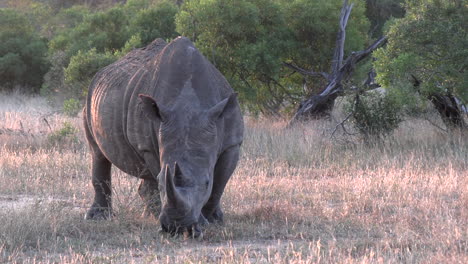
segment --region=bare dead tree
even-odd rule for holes
[[[334,54],[332,60],[331,73],[309,71],[291,63],[283,63],[283,65],[305,76],[323,77],[327,79],[327,85],[320,94],[312,96],[301,102],[296,112],[290,121],[290,125],[296,121],[321,118],[328,116],[333,108],[336,97],[343,92],[342,81],[347,79],[354,72],[355,65],[371,54],[374,50],[386,43],[386,36],[380,38],[364,50],[356,52],[352,52],[350,56],[344,60],[344,49],[346,37],[346,28],[350,14],[354,4],[348,4],[348,0],[344,0],[340,15],[339,28],[336,41]]]

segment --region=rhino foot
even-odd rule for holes
[[[206,217],[202,214],[201,213],[198,221],[198,224],[201,226],[205,226],[209,224],[209,221],[205,218]]]
[[[211,223],[222,224],[224,221],[224,215],[220,207],[218,206],[214,212],[209,216],[207,218],[208,222]]]
[[[150,206],[146,205],[142,214],[142,217],[146,218],[150,218],[155,217],[153,218],[157,219],[159,215],[159,210],[156,209],[155,206]]]
[[[110,208],[102,207],[91,207],[85,215],[84,219],[87,220],[107,220],[111,218],[113,216],[112,211]]]

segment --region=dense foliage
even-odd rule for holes
[[[53,72],[49,72],[46,76],[46,83],[41,92],[49,95],[51,89],[61,93],[65,92],[72,97],[83,97],[92,77],[99,69],[113,62],[134,48],[142,47],[157,38],[171,39],[178,35],[175,31],[175,16],[178,8],[170,2],[164,1],[154,4],[147,0],[132,0],[123,5],[117,5],[101,11],[93,12],[89,9],[82,6],[77,6],[61,10],[57,15],[58,19],[52,21],[49,27],[56,32],[50,42],[49,47]],[[56,54],[65,54],[65,58],[61,57]],[[60,79],[60,73],[65,77]],[[47,78],[54,75],[56,78]],[[54,58],[61,58],[55,61]]]
[[[374,64],[378,74],[377,78],[379,83],[386,88],[392,89],[398,89],[407,94],[414,96],[422,95],[425,99],[434,94],[453,94],[466,104],[468,100],[468,77],[466,73],[468,65],[467,59],[468,55],[468,6],[461,0],[450,1],[446,0],[413,0],[406,2],[406,17],[399,19],[393,20],[388,27],[387,32],[389,39],[387,46],[375,52],[377,60]],[[416,91],[414,84],[414,77],[421,82]]]
[[[47,72],[49,65],[46,58],[47,54],[47,44],[46,40],[40,37],[35,30],[30,20],[23,14],[12,9],[0,9],[0,74],[1,86],[5,88],[10,88],[17,85],[30,87],[34,91],[38,91],[38,87],[42,84],[44,74]]]
[[[177,31],[191,38],[199,49],[220,69],[239,93],[241,100],[246,104],[268,104],[274,92],[270,90],[278,79],[282,60],[292,48],[291,33],[288,29],[284,15],[278,3],[266,0],[253,1],[249,0],[194,0],[186,1],[177,17]]]
[[[378,91],[371,91],[364,94],[358,94],[353,98],[353,102],[350,102],[346,107],[347,112],[351,113],[351,122],[366,142],[370,142],[381,139],[390,134],[396,129],[402,120],[402,112],[400,108],[395,107],[398,103],[396,102],[397,97],[392,94],[384,94]]]
[[[387,20],[394,18],[402,18],[405,14],[405,10],[403,4],[406,1],[402,0],[366,0],[366,15],[369,19],[371,21],[371,25],[369,35],[374,38],[377,38],[381,36],[383,32],[383,28]]]
[[[10,89],[16,85],[53,97],[82,99],[93,75],[101,68],[118,59],[133,49],[147,45],[156,38],[170,40],[179,35],[184,35],[190,38],[204,55],[223,73],[237,92],[242,105],[248,113],[281,114],[293,110],[304,97],[319,93],[327,82],[324,77],[305,77],[284,66],[285,62],[316,72],[329,72],[334,51],[342,0],[126,0],[103,0],[97,1],[75,0],[19,0],[6,2],[0,10],[0,67],[1,89]],[[404,108],[422,102],[432,94],[453,95],[466,104],[468,99],[466,67],[468,51],[467,24],[467,6],[460,0],[348,0],[354,5],[346,31],[345,58],[353,51],[361,50],[382,34],[388,35],[388,45],[374,53],[377,59],[374,63],[370,60],[358,66],[354,74],[343,85],[356,88],[345,91],[361,91],[366,89],[362,84],[372,66],[376,69],[378,82],[397,96],[389,101],[380,101],[381,105],[374,105],[375,99],[366,100],[366,93],[361,94],[363,111],[382,106]],[[414,75],[421,82],[416,91],[411,81]]]
[[[303,95],[302,85],[303,79],[296,75],[291,76],[291,71],[282,67],[282,62],[286,61],[293,62],[307,68],[313,68],[319,71],[328,70],[338,27],[338,19],[342,3],[341,0],[324,1],[287,0],[191,0],[185,2],[177,16],[177,31],[191,38],[199,48],[226,76],[239,93],[244,106],[253,112],[258,111],[274,113],[280,109],[297,102]],[[362,1],[355,1],[355,6],[348,31],[347,51],[362,49],[367,39],[368,21],[364,14],[366,4]]]

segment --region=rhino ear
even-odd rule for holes
[[[230,96],[224,99],[208,110],[208,118],[211,120],[215,120],[221,116],[224,112],[229,111],[227,110],[231,108],[231,106],[235,105],[235,100],[237,96],[237,93],[232,93]]]
[[[163,121],[163,117],[159,108],[155,100],[155,99],[148,95],[144,94],[139,94],[139,97],[141,101],[142,105],[142,111],[146,116],[149,119],[155,121]]]

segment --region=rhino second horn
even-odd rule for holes
[[[178,208],[186,208],[187,204],[183,198],[183,197],[177,189],[174,183],[174,176],[171,172],[168,165],[166,165],[166,192],[168,199],[168,203],[169,203]]]
[[[178,183],[182,185],[180,186],[185,186],[188,182],[189,181],[182,172],[178,164],[175,161],[174,168],[174,173],[173,178],[175,183]]]

